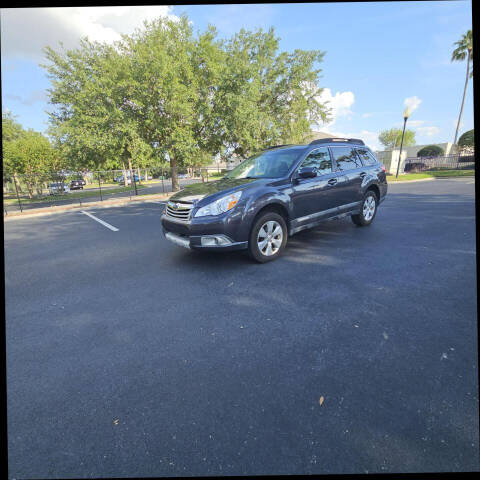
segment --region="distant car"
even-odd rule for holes
[[[122,175],[118,177],[117,177],[115,181],[119,183],[124,183],[124,176]],[[127,174],[127,185],[129,185],[131,184],[131,180],[130,175]],[[139,181],[139,178],[137,174],[135,174],[134,177],[134,181],[137,182]],[[144,176],[140,176],[140,180],[144,180]]]
[[[61,182],[56,182],[49,184],[49,191],[50,195],[53,195],[63,193],[70,193],[70,188],[68,185]]]
[[[84,186],[86,182],[83,180],[72,180],[70,183],[70,189],[73,190],[79,189],[83,189]]]
[[[178,174],[178,178],[180,179],[189,178],[189,175],[187,174]]]

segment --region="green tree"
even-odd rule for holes
[[[417,157],[434,157],[441,156],[445,154],[445,151],[440,147],[436,145],[428,145],[420,149],[417,153]]]
[[[16,117],[10,112],[2,112],[2,143],[3,143],[15,140],[21,136],[24,132],[23,127],[16,121]]]
[[[316,68],[323,58],[324,53],[317,50],[308,51],[296,50],[292,53],[278,52],[279,38],[275,37],[273,27],[267,32],[260,30],[253,32],[242,29],[230,39],[223,43],[226,58],[223,72],[224,80],[218,90],[218,115],[222,123],[222,143],[229,151],[244,158],[264,147],[276,144],[299,142],[310,129],[310,125],[328,119],[328,109],[317,100],[323,90],[317,86],[321,68]]]
[[[151,148],[142,138],[135,113],[136,106],[130,99],[135,86],[132,78],[129,58],[119,52],[117,47],[83,39],[77,49],[56,52],[48,46],[45,50],[46,56],[50,64],[41,66],[47,69],[53,87],[49,90],[51,104],[55,106],[55,110],[49,113],[52,136],[71,166],[79,170],[86,169],[117,168],[132,168],[132,159],[143,160],[150,156]],[[125,185],[128,178],[124,173]]]
[[[400,146],[401,142],[402,134],[403,129],[397,128],[394,127],[388,130],[384,130],[380,132],[379,137],[379,141],[383,144],[386,149],[390,149],[392,150]],[[404,146],[408,146],[415,145],[415,131],[407,129],[405,131],[403,143]]]
[[[457,123],[453,145],[455,146],[457,141],[458,132],[462,117],[465,99],[468,83],[469,78],[473,77],[473,69],[469,75],[470,63],[471,61],[473,64],[473,41],[472,30],[468,30],[465,34],[463,34],[460,40],[453,44],[458,46],[452,51],[451,61],[463,61],[467,57],[467,62],[466,75],[460,111]]]
[[[184,15],[177,23],[161,17],[151,22],[145,22],[143,28],[124,38],[119,48],[124,58],[130,61],[133,86],[131,100],[135,106],[135,114],[142,137],[149,145],[158,144],[163,152],[168,153],[171,173],[173,190],[179,190],[177,171],[179,167],[186,165],[200,146],[195,134],[202,111],[198,109],[199,99],[199,81],[194,68],[195,58],[195,43],[191,27]]]
[[[25,132],[22,126],[16,121],[16,117],[10,112],[2,112],[2,158],[4,178],[4,185],[5,187],[5,182],[10,176],[15,174],[15,158],[13,154],[12,143],[23,135]]]
[[[468,131],[463,133],[460,137],[458,141],[458,146],[461,147],[462,151],[467,152],[472,152],[474,149],[475,144],[474,143],[474,129],[472,129]]]
[[[20,174],[27,188],[30,199],[33,195],[35,187],[38,193],[41,193],[41,184],[53,173],[59,170],[63,166],[60,158],[54,150],[48,139],[40,133],[32,130],[28,130],[11,142],[8,142],[4,149],[4,158],[10,173],[16,176]]]
[[[194,34],[186,16],[182,16],[178,22],[162,18],[144,23],[143,27],[112,45],[83,40],[78,49],[56,52],[49,47],[45,51],[50,64],[45,66],[51,79],[50,100],[55,109],[50,116],[52,136],[64,155],[80,165],[96,168],[131,163],[132,157],[137,166],[169,161],[173,190],[179,190],[177,169],[204,165],[220,152],[245,156],[265,146],[288,141],[299,141],[313,123],[327,119],[327,108],[317,100],[321,90],[317,84],[320,69],[316,68],[323,56],[323,52],[297,50],[292,53],[278,53],[278,40],[272,31],[249,32],[242,30],[229,40],[218,41],[213,25],[202,33]]]

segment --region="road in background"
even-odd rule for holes
[[[41,208],[49,208],[55,206],[78,205],[87,205],[91,202],[96,202],[101,200],[100,189],[96,187],[82,190],[74,190],[67,194],[49,196],[47,200],[43,201],[33,201],[29,203],[25,200],[21,200],[23,211],[27,210]],[[162,181],[161,180],[154,183],[137,183],[137,195],[146,195],[172,192],[171,179]],[[130,185],[123,191],[111,193],[123,185],[115,187],[110,186],[101,188],[102,199],[106,200],[118,198],[133,198],[135,195],[135,185]],[[17,200],[4,204],[7,214],[20,211],[20,206]],[[179,183],[181,188],[191,184],[202,182],[201,178],[190,179],[179,179]],[[88,193],[95,192],[94,196],[78,197],[78,194]]]
[[[119,230],[114,232],[78,211],[5,223],[5,247],[9,470],[10,478],[245,475],[465,471],[478,471],[479,439],[474,185],[473,178],[393,185],[374,222],[369,228],[357,228],[349,219],[332,221],[292,237],[282,258],[260,266],[241,253],[221,254],[191,252],[167,242],[160,231],[161,204],[153,203],[88,211]]]

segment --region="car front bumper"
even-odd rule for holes
[[[188,249],[208,251],[229,251],[242,250],[247,248],[247,242],[234,242],[229,238],[222,235],[187,236],[184,236],[164,230],[163,231],[166,239],[177,245],[181,246]],[[211,241],[225,241],[228,243],[218,244],[207,244],[209,245],[202,244],[202,240],[204,243],[206,240]]]
[[[208,251],[232,251],[246,249],[248,246],[248,241],[243,238],[239,240],[238,223],[241,219],[236,216],[228,215],[223,215],[216,217],[204,218],[200,221],[196,219],[194,221],[186,222],[173,221],[163,213],[161,219],[164,235],[170,241],[178,245],[190,249]]]

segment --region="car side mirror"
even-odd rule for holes
[[[313,167],[302,167],[298,172],[297,178],[313,178],[317,176],[317,172],[315,168]]]

